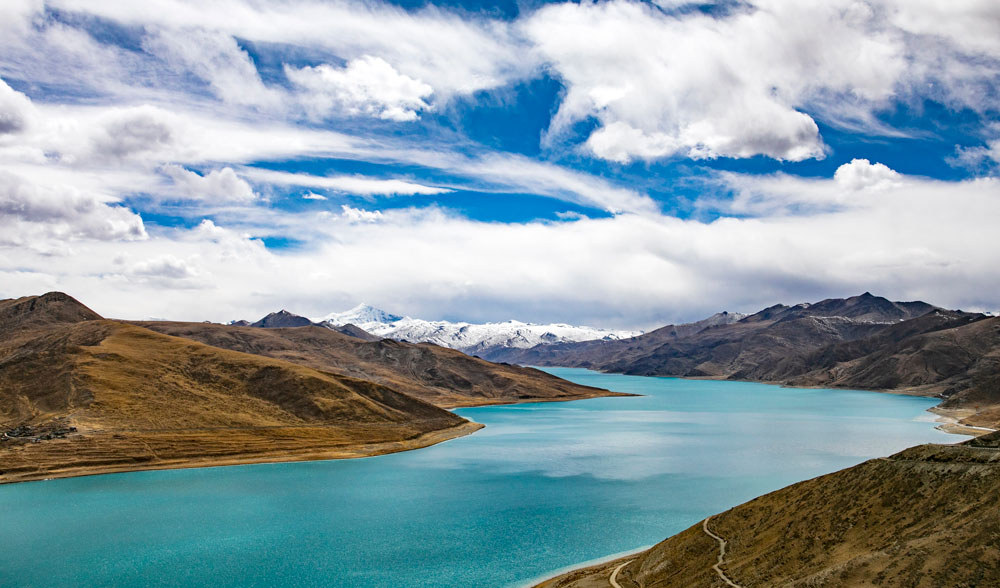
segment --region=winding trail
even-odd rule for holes
[[[723,582],[732,588],[742,588],[741,586],[733,582],[725,573],[721,568],[725,557],[727,542],[721,537],[713,533],[708,527],[708,523],[711,518],[711,516],[703,520],[703,529],[706,534],[718,541],[720,547],[720,551],[717,562],[712,568],[718,575]]]
[[[629,560],[619,565],[614,569],[609,578],[609,582],[612,588],[622,588],[622,586],[618,583],[617,578],[618,574],[623,568],[634,560]]]

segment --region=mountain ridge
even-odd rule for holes
[[[608,342],[574,342],[494,352],[489,359],[529,365],[578,367],[642,376],[709,377],[812,387],[839,387],[910,393],[943,398],[941,410],[957,410],[964,424],[994,428],[1000,425],[1000,318],[978,313],[946,310],[921,301],[894,302],[867,292],[857,296],[787,306],[780,303],[726,324],[681,328],[669,325],[632,338]]]
[[[514,366],[499,366],[452,351],[388,341],[369,342],[321,327],[235,327],[202,323],[189,324],[184,328],[227,333],[243,343],[230,349],[159,331],[141,324],[105,319],[66,294],[53,293],[0,301],[0,483],[118,471],[367,456],[421,447],[473,432],[480,427],[431,402],[449,403],[440,390],[462,384],[461,405],[567,399],[611,395],[608,391],[579,386],[544,373]],[[371,357],[367,362],[358,354],[344,356],[355,371],[329,369],[329,364],[311,366],[288,333],[316,334],[323,344],[335,340],[345,349],[364,348]],[[415,354],[438,362],[419,367],[402,361]],[[281,351],[268,355],[253,347],[276,341]],[[156,320],[148,324],[166,332],[177,325]]]
[[[441,321],[431,321],[393,314],[362,303],[348,311],[332,313],[313,322],[321,325],[334,328],[350,323],[378,337],[417,343],[432,343],[489,359],[490,354],[496,350],[507,348],[526,348],[534,345],[597,339],[612,340],[636,335],[642,331],[614,330],[558,323],[544,324],[527,323],[514,320],[489,323],[477,323]]]

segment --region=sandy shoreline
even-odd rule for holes
[[[520,588],[554,588],[556,582],[572,576],[578,580],[583,577],[594,577],[602,580],[601,588],[608,585],[607,578],[615,567],[623,562],[633,559],[637,555],[650,549],[655,545],[647,545],[642,547],[601,557],[564,567],[527,581],[517,586]]]
[[[992,432],[996,429],[967,425],[962,423],[961,421],[978,413],[971,409],[952,409],[935,406],[927,410],[938,416],[937,422],[942,423],[934,427],[944,432],[955,434],[977,436]]]
[[[218,457],[166,459],[152,463],[128,463],[77,467],[72,465],[41,472],[29,472],[0,475],[0,484],[4,484],[140,471],[217,467],[225,466],[363,458],[423,448],[468,435],[482,429],[485,425],[470,421],[451,428],[433,431],[405,440],[316,449],[307,449],[277,453],[256,453]]]

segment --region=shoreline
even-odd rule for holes
[[[927,411],[938,416],[936,422],[941,423],[934,428],[947,433],[972,436],[974,437],[990,433],[997,430],[995,429],[964,424],[961,421],[976,414],[975,410],[967,409],[942,408],[938,405],[927,409]]]
[[[485,427],[484,424],[468,421],[450,428],[427,432],[409,439],[320,449],[307,449],[279,454],[252,454],[221,457],[183,458],[165,459],[158,463],[134,463],[92,466],[68,466],[43,472],[30,472],[12,477],[0,476],[0,485],[90,476],[149,471],[181,469],[194,469],[275,463],[285,463],[367,458],[424,448],[469,435]]]
[[[347,459],[358,459],[426,448],[443,442],[473,434],[486,426],[466,418],[466,422],[456,426],[426,433],[410,439],[317,449],[286,450],[280,453],[252,453],[219,457],[190,457],[166,458],[154,463],[125,463],[109,465],[79,466],[68,465],[43,472],[33,472],[6,474],[0,470],[0,485],[78,477],[147,471],[220,467],[274,463],[285,463]],[[596,389],[592,392],[569,397],[504,400],[500,399],[450,406],[441,405],[443,409],[451,411],[464,408],[556,402],[565,402],[610,397],[634,397],[642,395]],[[282,429],[321,428],[322,427],[283,427],[263,427]],[[244,428],[216,430],[246,431]],[[80,438],[84,435],[76,435],[68,439]],[[167,434],[173,431],[158,431]]]
[[[617,565],[631,561],[632,556],[648,551],[651,546],[613,554],[562,568],[544,576],[533,578],[516,588],[556,588],[566,582],[593,581],[595,586],[608,584],[607,579]],[[971,409],[957,409],[935,406],[925,410],[938,416],[935,422],[939,423],[934,428],[946,433],[975,437],[997,431],[986,427],[979,427],[961,424],[961,420],[977,413]],[[895,394],[913,396],[920,395],[888,391]],[[878,390],[858,390],[866,392],[883,392]],[[720,379],[718,378],[689,378],[693,379]],[[810,387],[806,389],[823,389],[820,387]],[[781,386],[789,388],[798,388],[794,386]]]
[[[626,393],[607,390],[600,390],[593,393],[576,395],[568,397],[525,399],[503,400],[505,399],[487,400],[476,402],[453,404],[445,403],[438,406],[447,410],[482,407],[560,402],[568,402],[601,398],[628,397],[641,397],[641,394]]]
[[[528,580],[516,586],[516,588],[550,588],[550,583],[575,573],[581,573],[589,575],[602,573],[603,571],[612,569],[618,564],[652,548],[656,544],[651,544],[634,549],[616,553],[606,556],[584,561],[569,565]]]

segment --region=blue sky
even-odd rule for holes
[[[976,310],[998,309],[1000,117],[1000,8],[992,1],[873,0],[706,2],[350,2],[225,0],[207,5],[185,1],[13,0],[0,8],[0,291],[5,298],[60,288],[110,316],[214,320],[253,317],[281,307],[316,317],[365,302],[422,318],[590,323],[599,326],[649,327],[727,310],[750,311],[769,305],[870,292]]]

